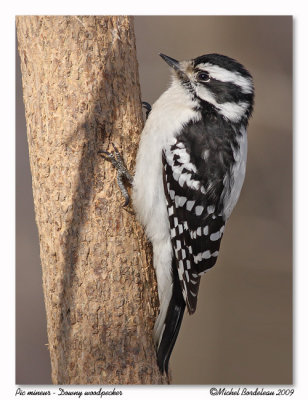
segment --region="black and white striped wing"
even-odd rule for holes
[[[196,309],[200,278],[205,271],[213,266],[216,262],[225,224],[223,217],[217,213],[215,205],[209,203],[206,193],[206,182],[198,177],[197,169],[190,161],[190,157],[182,142],[176,140],[176,143],[164,149],[162,157],[163,167],[163,181],[170,226],[170,234],[183,295],[189,313],[193,313]],[[210,189],[213,190],[213,184]]]

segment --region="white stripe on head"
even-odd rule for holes
[[[226,118],[233,122],[237,122],[241,120],[247,110],[249,106],[249,102],[241,102],[237,103],[233,102],[217,103],[213,93],[210,90],[203,86],[197,85],[195,89],[197,96],[211,104],[215,106],[219,113],[223,115]]]
[[[241,88],[243,93],[253,93],[253,84],[252,79],[248,77],[244,77],[239,73],[235,71],[230,71],[226,69],[210,63],[202,63],[197,66],[198,68],[207,72],[210,74],[210,77],[223,82],[229,82],[235,84]]]

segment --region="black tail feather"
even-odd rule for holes
[[[177,338],[181,325],[186,304],[183,298],[176,265],[174,258],[172,263],[173,281],[173,286],[172,297],[169,304],[164,325],[164,329],[161,341],[157,350],[157,360],[159,368],[162,373],[166,372],[168,375],[168,368],[169,360]]]

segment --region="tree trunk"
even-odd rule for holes
[[[123,198],[116,184],[116,171],[97,154],[99,149],[111,149],[111,141],[117,145],[132,172],[142,124],[142,115],[133,23],[132,17],[57,17],[21,16],[16,19],[22,74],[35,213],[39,233],[44,295],[47,317],[47,327],[52,369],[53,384],[151,384],[166,383],[166,378],[162,377],[157,367],[152,332],[158,304],[151,252],[143,233],[133,214],[122,207]]]

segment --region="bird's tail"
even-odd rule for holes
[[[159,368],[162,373],[166,372],[168,375],[168,365],[171,354],[177,338],[182,321],[185,308],[185,302],[182,295],[182,291],[180,285],[179,278],[174,257],[172,262],[173,282],[171,299],[169,301],[169,305],[163,304],[160,305],[160,313],[155,324],[155,328],[154,329],[157,348],[157,360]]]

